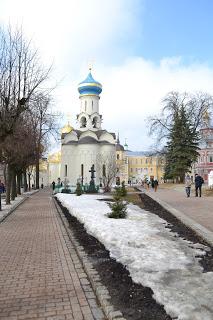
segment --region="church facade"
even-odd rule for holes
[[[102,116],[99,112],[99,105],[100,95],[102,91],[102,86],[99,82],[95,81],[90,71],[86,79],[78,85],[80,104],[80,110],[77,118],[78,128],[76,129],[72,128],[69,124],[63,129],[61,137],[61,180],[66,181],[71,185],[76,185],[77,181],[83,184],[89,184],[91,179],[91,167],[95,168],[95,184],[99,185],[107,175],[107,171],[113,166],[115,166],[116,157],[115,154],[115,134],[102,129]]]

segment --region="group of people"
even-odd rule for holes
[[[158,187],[158,183],[159,184],[157,179],[152,179],[154,178],[150,179],[150,182],[147,178],[142,184],[144,186],[145,184],[146,189],[149,189],[150,185],[154,190],[156,192]]]
[[[204,182],[203,178],[200,175],[196,174],[195,175],[195,196],[198,197],[198,196],[201,197],[201,192],[202,186]],[[192,181],[190,176],[188,174],[185,179],[185,188],[187,197],[190,197]]]

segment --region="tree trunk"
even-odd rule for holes
[[[23,173],[24,187],[24,192],[27,192],[27,177],[26,170],[25,168]]]
[[[12,169],[11,172],[12,181],[11,182],[11,199],[12,201],[15,200],[16,196],[17,196],[16,191],[16,174],[15,169]]]
[[[20,170],[17,174],[17,194],[21,195],[21,173]]]
[[[4,182],[6,186],[7,177],[6,174],[6,170],[7,166],[5,164],[4,167],[3,172],[4,178]]]
[[[28,190],[31,191],[31,175],[29,172],[28,177]]]
[[[6,176],[6,204],[10,204],[10,199],[11,183],[11,170],[10,165],[7,165]]]
[[[39,159],[37,159],[36,164],[36,189],[39,189]]]

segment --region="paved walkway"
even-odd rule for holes
[[[193,192],[190,198],[187,198],[185,192],[184,188],[180,190],[168,189],[159,187],[156,193],[153,190],[145,191],[149,196],[158,201],[159,199],[164,204],[166,204],[172,208],[178,211],[187,218],[195,222],[195,224],[204,227],[213,237],[213,197],[208,197],[204,196],[200,198],[201,197],[195,197]],[[143,190],[145,189],[140,189]]]
[[[83,320],[104,319],[101,310],[97,307],[95,296],[84,272],[82,266],[72,245],[67,239],[67,235],[60,219],[57,214],[53,201],[48,192],[42,191],[32,196],[21,205],[5,220],[0,225],[0,320],[42,319],[61,320],[68,319]]]

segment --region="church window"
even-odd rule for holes
[[[103,164],[103,173],[102,171],[103,177],[106,177],[106,166],[107,165]]]
[[[65,165],[65,177],[67,177],[68,170],[67,169],[67,165]]]
[[[96,117],[94,117],[92,121],[93,128],[97,128],[98,118]]]
[[[119,160],[119,154],[117,154],[117,160]]]
[[[85,116],[84,118],[83,116],[80,120],[80,126],[81,128],[85,128],[87,123],[86,120]]]

